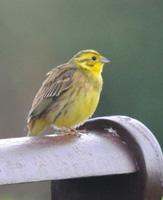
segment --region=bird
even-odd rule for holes
[[[32,106],[30,110],[27,118],[27,122],[28,132],[27,136],[37,136],[41,134],[48,126],[52,126],[56,129],[61,130],[66,130],[70,129],[74,130],[80,126],[89,118],[93,115],[99,102],[100,96],[102,90],[103,82],[102,76],[101,74],[103,70],[103,64],[111,62],[106,58],[104,57],[96,51],[91,49],[87,49],[79,52],[70,59],[67,63],[57,66],[47,73],[47,77],[38,91],[33,101]]]

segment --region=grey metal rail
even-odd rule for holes
[[[157,141],[151,132],[141,123],[134,119],[123,116],[114,116],[110,117],[102,117],[89,120],[79,129],[86,129],[89,133],[81,133],[80,137],[73,135],[54,135],[35,137],[26,137],[10,139],[4,139],[0,140],[0,185],[9,184],[50,180],[52,181],[52,199],[59,200],[65,199],[74,200],[86,199],[103,200],[107,199],[118,200],[160,200],[163,192],[163,159],[161,150]]]

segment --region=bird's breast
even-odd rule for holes
[[[61,111],[60,112],[57,116],[57,118],[55,118],[54,123],[57,127],[66,127],[70,128],[71,127],[75,128],[84,123],[85,119],[86,120],[93,115],[98,104],[102,87],[102,79],[98,79],[96,80],[93,78],[88,80],[85,76],[81,77],[81,74],[76,74],[73,81],[71,86],[67,92],[65,92],[64,96],[60,102]]]

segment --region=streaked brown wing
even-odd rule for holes
[[[68,64],[61,65],[53,69],[49,72],[47,73],[48,77],[43,83],[41,87],[35,97],[33,102],[32,107],[30,111],[28,116],[31,118],[30,121],[37,116],[44,112],[47,107],[53,103],[54,100],[55,102],[55,97],[59,96],[61,93],[69,88],[71,83],[72,82],[74,73],[77,67],[70,64],[66,63]]]

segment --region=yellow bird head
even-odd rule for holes
[[[74,64],[78,67],[93,73],[93,74],[96,73],[101,74],[103,67],[104,63],[106,63],[110,62],[110,61],[98,53],[97,51],[93,50],[84,50],[79,52],[68,62]]]

